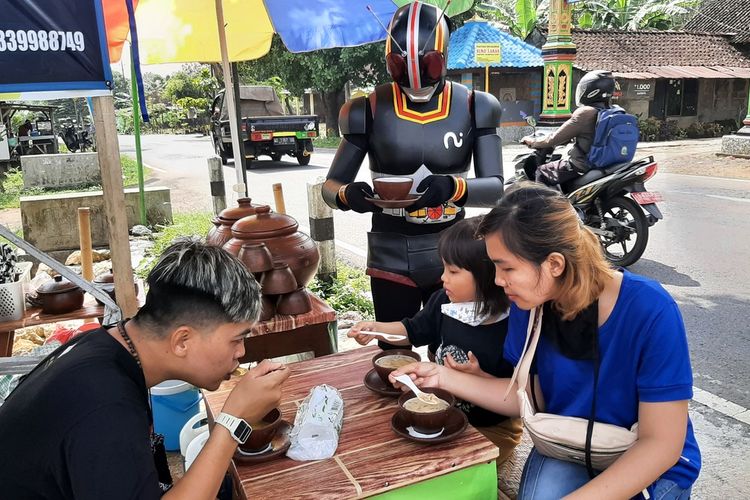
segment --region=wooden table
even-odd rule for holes
[[[21,320],[0,322],[0,357],[4,357],[11,356],[13,346],[15,330],[22,328],[39,325],[59,322],[103,317],[105,313],[105,307],[96,303],[94,298],[86,294],[83,306],[75,311],[63,314],[48,314],[42,313],[40,307],[27,308]]]
[[[412,442],[395,435],[390,426],[391,417],[398,407],[395,399],[377,395],[363,386],[363,378],[372,367],[371,358],[380,350],[376,347],[368,347],[288,365],[293,372],[284,387],[281,408],[284,419],[292,424],[298,406],[314,386],[325,383],[339,389],[344,400],[344,423],[336,454],[330,459],[311,462],[297,462],[284,456],[268,462],[249,465],[232,465],[236,496],[243,499],[282,498],[357,498],[373,496],[380,498],[469,498],[474,499],[497,498],[497,480],[495,460],[499,449],[470,425],[456,440],[441,444],[428,445]],[[227,396],[238,380],[234,378],[223,384],[217,391],[205,394],[207,410],[211,419],[219,413]]]
[[[316,295],[310,294],[312,301],[312,311],[297,316],[277,315],[266,321],[259,322],[253,327],[249,337],[245,341],[246,352],[241,362],[259,361],[263,359],[311,351],[317,357],[335,353],[337,348],[336,312]]]

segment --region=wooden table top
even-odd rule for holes
[[[412,442],[397,436],[390,427],[391,418],[397,407],[396,399],[380,396],[367,389],[363,383],[364,376],[372,367],[371,358],[380,350],[376,347],[367,347],[288,365],[292,372],[283,389],[281,411],[285,420],[293,424],[297,408],[313,387],[323,383],[336,387],[344,398],[344,422],[336,454],[330,459],[311,462],[298,462],[284,456],[268,462],[249,465],[237,464],[237,473],[247,498],[263,498],[274,492],[276,497],[295,498],[342,498],[365,497],[405,486],[454,471],[494,460],[498,455],[498,448],[471,426],[453,441],[440,444],[428,445]],[[227,396],[238,380],[234,378],[224,383],[217,391],[205,393],[207,410],[213,416],[219,413]]]
[[[103,305],[99,305],[92,296],[86,293],[83,306],[80,308],[65,314],[47,314],[43,313],[40,307],[34,307],[26,308],[23,318],[13,321],[0,322],[0,331],[10,331],[32,326],[57,322],[102,317],[104,316],[105,309]],[[141,306],[143,302],[139,300]]]
[[[253,327],[250,334],[251,337],[272,333],[294,330],[305,326],[331,322],[336,320],[336,313],[329,305],[315,295],[308,291],[311,297],[312,305],[312,309],[307,313],[294,316],[286,315],[275,315],[270,320],[257,322]]]

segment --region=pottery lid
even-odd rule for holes
[[[237,200],[239,206],[226,208],[219,214],[218,219],[224,222],[235,221],[241,218],[255,214],[258,206],[251,203],[251,198],[245,197]]]
[[[41,285],[37,291],[37,293],[44,294],[52,294],[61,293],[73,290],[79,289],[79,287],[62,276],[60,275],[56,275],[53,280],[45,283]]]
[[[232,227],[233,235],[235,232],[247,237],[263,237],[288,234],[296,231],[298,226],[297,221],[290,216],[284,214],[272,212],[269,205],[265,205],[256,207],[256,213],[254,216],[244,217],[236,222]]]

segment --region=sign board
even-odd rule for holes
[[[106,33],[104,25],[101,0],[0,0],[0,89],[0,100],[12,100],[103,95],[111,94],[112,76],[109,64]]]
[[[623,88],[622,99],[631,100],[653,100],[655,95],[655,90],[656,84],[655,80],[625,80],[620,84]]]
[[[497,63],[501,62],[502,56],[500,43],[475,43],[475,54],[474,58],[477,63],[486,64]]]

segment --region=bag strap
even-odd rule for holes
[[[518,381],[518,391],[525,393],[530,369],[538,343],[541,331],[541,321],[543,309],[541,305],[533,309],[530,314],[525,342],[523,351],[504,395],[504,400],[506,399],[516,381]],[[521,409],[523,417],[523,406]]]
[[[595,334],[593,343],[594,345],[594,373],[593,390],[591,410],[590,416],[588,420],[587,430],[585,444],[585,459],[587,471],[590,478],[593,479],[595,476],[594,470],[592,465],[591,448],[596,412],[596,404],[597,392],[600,364],[600,356],[598,328]]]

